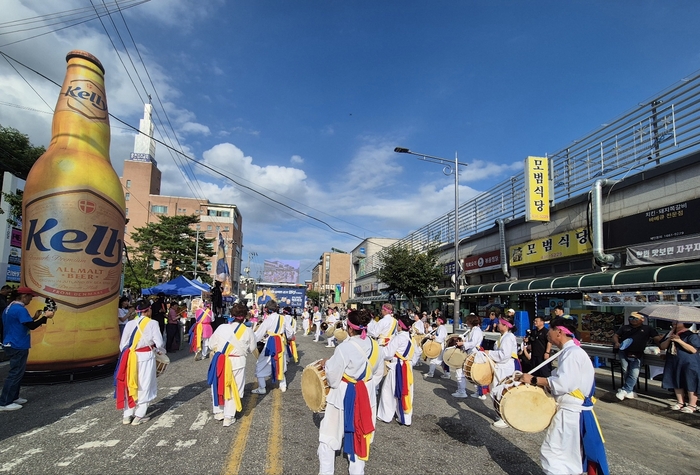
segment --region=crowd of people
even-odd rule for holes
[[[468,369],[454,366],[458,390],[452,396],[500,399],[509,384],[525,384],[542,388],[556,400],[556,410],[541,448],[541,463],[545,473],[609,473],[601,434],[592,412],[595,388],[594,371],[591,360],[576,340],[577,322],[557,307],[551,320],[536,317],[521,344],[515,338],[514,310],[491,309],[485,322],[473,313],[466,316],[466,332],[448,336],[445,318],[440,311],[395,313],[391,304],[386,303],[377,315],[365,309],[356,310],[307,308],[300,314],[302,334],[335,350],[330,358],[319,361],[330,389],[319,431],[318,459],[321,473],[333,473],[337,450],[342,450],[349,460],[349,473],[364,473],[377,421],[410,426],[413,418],[414,368],[426,364],[425,380],[436,377],[451,378],[450,366],[444,362],[447,349],[482,358],[490,364],[494,374],[489,384],[474,384],[471,394],[467,391]],[[255,358],[256,395],[266,394],[269,385],[276,385],[284,393],[287,388],[286,371],[290,361],[298,361],[296,350],[297,319],[291,307],[280,308],[276,300],[268,299],[259,307],[236,303],[227,310],[210,302],[184,302],[159,295],[153,301],[120,299],[117,318],[120,332],[119,357],[115,374],[115,399],[125,425],[139,425],[149,421],[148,406],[157,396],[156,368],[166,353],[180,350],[185,337],[195,360],[211,359],[206,377],[211,389],[213,418],[228,427],[234,424],[244,396],[246,360],[253,354]],[[645,345],[654,340],[666,354],[663,387],[673,391],[677,401],[670,409],[690,413],[696,411],[700,379],[700,337],[689,324],[677,323],[663,337],[645,323],[643,314],[631,313],[629,323],[618,329],[613,341],[623,363],[624,384],[616,396],[620,399],[632,398]],[[0,397],[0,411],[17,410],[27,401],[19,397],[20,382],[24,374],[30,346],[30,332],[54,317],[51,309],[38,310],[32,317],[25,307],[36,294],[30,288],[21,287],[11,292],[1,289],[3,346],[10,360],[10,370]],[[500,334],[492,346],[487,347],[484,332],[492,331]],[[427,341],[441,350],[428,356],[422,353]],[[499,417],[492,424],[497,428],[508,427],[508,422]],[[556,369],[552,364],[554,350],[558,351]]]

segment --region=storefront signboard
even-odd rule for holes
[[[494,270],[500,268],[501,263],[500,260],[500,251],[493,251],[491,252],[468,257],[463,260],[463,269],[465,274],[470,274],[490,270]]]
[[[526,221],[541,221],[548,222],[550,219],[549,206],[549,192],[548,159],[544,157],[538,157],[528,156],[525,160],[524,173],[525,171],[525,179],[526,213],[525,217]]]
[[[583,299],[585,306],[605,306],[642,307],[648,305],[661,304],[670,305],[668,304],[695,306],[700,305],[700,289],[648,291],[624,292],[597,292],[584,295]]]
[[[587,228],[578,228],[570,231],[535,240],[530,241],[509,247],[510,266],[517,266],[539,262],[554,259],[573,256],[592,252],[592,246]]]
[[[627,265],[634,265],[659,264],[670,262],[700,259],[700,235],[696,235],[678,239],[667,240],[645,245],[638,245],[627,248]]]

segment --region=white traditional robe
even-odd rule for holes
[[[462,349],[468,354],[474,353],[478,351],[483,339],[483,332],[479,326],[472,326],[463,336],[463,344]],[[458,384],[458,390],[466,391],[466,381],[464,377],[464,373],[463,368],[457,368],[455,372],[456,374],[456,380]]]
[[[324,367],[327,382],[331,389],[327,396],[325,413],[319,428],[319,446],[318,451],[321,474],[334,474],[335,451],[340,450],[344,432],[344,399],[348,383],[342,380],[345,373],[353,379],[357,379],[364,373],[366,366],[373,376],[366,384],[372,411],[372,419],[376,421],[376,400],[373,396],[374,392],[374,381],[377,376],[382,374],[384,365],[381,355],[377,355],[374,367],[369,367],[369,356],[373,347],[371,338],[363,339],[358,335],[346,339],[335,348],[333,356],[327,360]],[[350,462],[350,474],[364,474],[364,462],[356,458],[356,462]]]
[[[229,354],[232,373],[237,385],[240,399],[244,396],[246,358],[248,354],[252,353],[256,346],[255,336],[251,328],[247,327],[243,324],[245,329],[240,339],[236,338],[235,333],[239,326],[239,322],[236,322],[228,324],[220,325],[214,332],[210,340],[211,347],[214,352],[221,351],[227,342],[234,348]],[[224,417],[233,418],[236,413],[235,399],[230,399],[217,406],[213,405],[213,410],[214,414],[223,412]],[[214,388],[212,388],[212,404],[214,399]]]
[[[412,343],[409,332],[403,331],[399,331],[391,340],[388,345],[382,348],[382,356],[383,360],[389,361],[388,366],[389,370],[381,390],[379,404],[377,412],[377,417],[384,422],[391,422],[394,416],[399,416],[398,406],[399,402],[394,395],[396,380],[396,368],[398,361],[397,353],[403,355],[406,351],[408,345]],[[412,419],[412,410],[408,412],[404,411],[404,417],[405,425],[411,425]],[[416,357],[414,352],[412,359],[406,362],[412,366],[408,369],[412,372]],[[413,401],[413,383],[409,387],[410,400]]]
[[[497,341],[493,350],[489,351],[489,357],[494,361],[495,365],[494,372],[495,372],[493,384],[495,386],[502,380],[507,377],[512,376],[515,371],[514,354],[517,358],[517,341],[515,335],[510,332],[506,332]]]
[[[287,340],[293,337],[295,332],[291,324],[291,318],[286,318],[282,315],[275,313],[268,315],[255,332],[255,338],[256,342],[261,341],[268,335],[273,334],[278,325],[278,321],[281,321],[279,332],[283,335],[282,351],[286,353],[282,361],[283,365],[283,372],[286,372],[287,367],[286,344]],[[256,365],[256,376],[258,379],[259,387],[265,388],[264,379],[272,375],[272,369],[271,356],[265,356],[264,349],[259,356]],[[284,378],[279,385],[286,385]]]
[[[136,406],[132,409],[125,406],[124,413],[124,418],[132,416],[145,417],[148,406],[148,403],[157,397],[157,388],[155,355],[156,351],[163,354],[167,353],[164,347],[163,338],[158,324],[155,320],[151,320],[145,327],[136,347],[136,349],[142,348],[150,346],[155,347],[153,351],[145,352],[135,352],[138,363],[138,397]],[[145,317],[139,314],[135,319],[127,322],[120,340],[119,348],[122,352],[129,344],[131,337],[135,330]]]
[[[398,328],[398,323],[392,314],[385,314],[378,322],[373,320],[368,324],[367,333],[379,342],[380,346],[384,346],[395,334]]]
[[[438,326],[436,333],[434,341],[441,344],[441,349],[440,353],[437,357],[430,360],[429,363],[431,365],[439,365],[443,362],[442,358],[442,354],[444,350],[445,346],[445,341],[448,335],[446,325],[442,324]]]
[[[590,358],[584,350],[575,345],[573,341],[569,341],[564,344],[558,360],[558,367],[552,371],[552,375],[548,379],[551,392],[557,402],[557,411],[546,433],[541,449],[540,459],[544,472],[549,475],[578,474],[582,472],[582,458],[580,434],[580,412],[587,409],[582,407],[583,401],[569,394],[579,388],[585,397],[590,394],[594,381],[595,373]]]

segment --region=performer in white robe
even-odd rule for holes
[[[376,339],[380,346],[386,346],[390,340],[397,332],[397,321],[393,316],[393,306],[387,303],[382,306],[381,312],[382,316],[378,321],[371,320],[367,332],[369,336]]]
[[[497,330],[501,335],[495,345],[493,350],[488,350],[484,352],[492,359],[495,364],[494,371],[494,379],[491,385],[491,395],[495,399],[501,396],[498,391],[494,392],[494,388],[499,385],[504,378],[512,376],[516,369],[520,369],[517,354],[517,340],[514,334],[511,332],[514,328],[512,317],[502,316],[498,319]],[[509,426],[500,418],[494,422],[494,426],[498,428],[505,428]],[[517,368],[515,363],[518,362]]]
[[[256,348],[255,336],[251,328],[246,326],[244,322],[247,312],[246,305],[240,304],[234,304],[231,310],[231,316],[235,321],[221,325],[217,328],[210,339],[211,348],[216,352],[221,352],[228,342],[227,356],[230,360],[232,374],[238,390],[239,400],[244,397],[246,357]],[[212,396],[214,419],[219,421],[223,420],[224,428],[233,424],[236,412],[236,402],[234,397],[223,401],[219,400],[219,404],[215,404],[214,387],[212,387]]]
[[[425,330],[425,324],[423,320],[421,319],[421,315],[419,314],[415,314],[414,317],[414,322],[413,322],[411,330],[414,335],[423,335],[426,333]]]
[[[157,397],[156,365],[155,358],[156,353],[165,354],[164,342],[158,323],[150,318],[151,312],[150,302],[142,301],[136,304],[137,316],[126,324],[120,341],[119,348],[121,352],[131,344],[132,336],[139,341],[135,347],[135,355],[137,359],[138,375],[138,393],[135,407],[129,408],[128,403],[124,405],[123,414],[123,424],[139,425],[141,423],[146,422],[151,418],[146,416],[149,403]],[[150,321],[145,322],[146,318]]]
[[[548,389],[557,401],[557,411],[548,429],[542,445],[540,459],[544,472],[549,475],[562,475],[587,473],[608,474],[607,458],[598,425],[592,412],[581,411],[592,411],[594,402],[592,394],[595,390],[595,372],[589,357],[574,337],[575,325],[571,320],[556,316],[551,322],[548,337],[551,343],[561,349],[557,367],[549,378],[535,377],[529,374],[523,374],[519,379],[529,384],[534,384]],[[581,423],[585,424],[586,439],[581,440]]]
[[[371,318],[369,311],[363,309],[350,312],[348,316],[348,331],[349,337],[337,346],[332,357],[323,362],[327,382],[331,388],[327,396],[325,413],[320,425],[318,454],[321,474],[334,474],[335,452],[343,448],[350,460],[349,473],[353,475],[363,475],[365,462],[357,453],[357,446],[352,443],[354,439],[344,440],[345,413],[344,408],[346,393],[352,384],[352,394],[360,395],[353,381],[363,381],[366,391],[361,393],[366,397],[360,401],[363,408],[370,407],[370,414],[364,414],[363,419],[367,425],[365,434],[373,433],[376,414],[376,401],[373,381],[377,374],[383,371],[380,348],[375,341],[366,337],[366,328]]]
[[[277,313],[279,309],[277,301],[271,300],[264,304],[269,313],[265,319],[255,331],[255,335],[256,343],[267,337],[266,346],[260,354],[256,364],[256,376],[258,380],[258,388],[251,391],[256,394],[266,394],[266,378],[272,376],[273,381],[278,379],[280,391],[285,392],[287,388],[285,375],[287,366],[287,359],[286,350],[287,340],[294,337],[294,330],[291,325],[291,320]],[[268,348],[271,343],[268,339],[277,337],[281,338],[281,358],[276,359],[276,364],[281,364],[281,374],[272,375],[272,360],[273,356],[265,354]],[[275,355],[279,355],[279,351]]]
[[[438,365],[443,365],[442,355],[445,345],[445,341],[448,335],[444,318],[440,316],[436,318],[438,326],[434,335],[430,335],[429,338],[441,344],[441,350],[439,355],[429,361],[429,372],[424,374],[424,377],[434,377],[435,370]],[[449,378],[449,371],[443,374],[444,379]]]
[[[310,323],[309,321],[310,317],[310,313],[308,312],[308,308],[307,310],[306,307],[302,313],[302,325],[303,335],[306,336],[308,335],[310,327]]]
[[[323,319],[322,315],[317,306],[314,307],[313,319],[313,323],[316,325],[314,342],[318,342],[321,334],[321,324],[323,320]]]
[[[462,336],[462,341],[457,343],[457,346],[469,355],[478,351],[481,345],[483,338],[483,333],[480,327],[481,321],[480,317],[472,313],[466,317],[466,323],[469,329]],[[458,368],[455,370],[458,389],[452,396],[458,398],[464,398],[468,397],[466,390],[466,377],[465,379],[463,368]]]
[[[326,318],[326,323],[328,324],[328,328],[335,328],[336,324],[339,319],[339,315],[334,312],[329,310],[328,314]],[[326,347],[336,347],[336,340],[334,336],[332,336],[327,338],[327,343]]]
[[[396,416],[397,421],[403,425],[410,426],[412,421],[413,395],[413,366],[419,357],[415,353],[415,345],[410,336],[409,330],[410,320],[408,316],[403,315],[398,318],[399,331],[382,350],[383,359],[389,361],[388,372],[381,390],[377,416],[381,420],[388,423]],[[395,394],[402,394],[405,387],[409,392],[398,399]],[[398,370],[401,375],[396,375]]]

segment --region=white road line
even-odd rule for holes
[[[87,420],[85,423],[76,426],[67,430],[60,432],[59,435],[74,434],[83,433],[91,427],[95,425],[99,422],[99,419],[95,418]]]
[[[14,444],[7,447],[0,449],[0,453],[3,453],[10,450],[11,449],[15,447],[15,445]]]
[[[157,417],[153,423],[145,430],[143,434],[136,439],[122,454],[122,458],[131,459],[135,458],[140,450],[144,448],[147,444],[146,442],[152,432],[160,428],[172,428],[176,422],[182,415],[173,414],[173,411],[177,409],[183,402],[177,402],[161,416]]]
[[[55,464],[56,466],[63,467],[69,466],[71,463],[81,457],[84,453],[85,452],[80,452],[71,456],[65,457]]]
[[[45,427],[41,427],[27,433],[20,435],[19,438],[23,438],[30,437],[39,433],[46,429],[46,425]]]
[[[14,459],[8,462],[4,462],[0,467],[0,472],[9,472],[11,471],[21,464],[26,460],[30,459],[34,455],[43,452],[43,449],[31,449],[27,451],[21,456]]]
[[[183,441],[178,440],[175,444],[175,448],[172,450],[177,451],[178,451],[189,448],[196,444],[197,440],[195,439],[192,439]]]
[[[113,439],[111,440],[93,441],[85,443],[75,448],[78,449],[88,449],[104,447],[113,447],[121,441],[117,439]]]
[[[209,419],[209,411],[205,410],[199,413],[196,419],[189,429],[190,431],[201,430],[206,424]]]
[[[168,440],[160,439],[156,445],[157,447],[161,447],[166,446],[170,443],[169,442]]]

